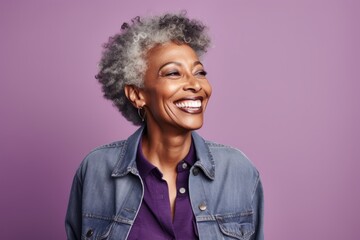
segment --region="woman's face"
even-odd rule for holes
[[[203,125],[203,115],[211,93],[211,87],[206,77],[206,73],[202,64],[199,60],[197,55],[192,48],[185,44],[180,45],[170,42],[165,44],[154,47],[148,52],[147,57],[148,67],[144,79],[144,88],[142,89],[144,96],[146,112],[146,119],[148,127],[156,126],[161,129],[193,130],[198,129]]]

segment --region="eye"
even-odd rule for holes
[[[204,77],[202,78],[206,77],[207,73],[205,70],[200,70],[196,72],[195,75],[200,77]]]
[[[167,73],[164,75],[168,77],[175,76],[180,76],[180,73],[177,71],[172,71]]]

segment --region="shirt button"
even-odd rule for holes
[[[196,166],[192,171],[193,175],[196,176],[199,174],[199,170]]]
[[[182,195],[183,194],[186,192],[186,189],[182,187],[179,189],[179,191]]]
[[[89,238],[94,234],[92,233],[94,233],[92,229],[89,229],[86,234],[86,237]]]
[[[198,206],[201,211],[205,211],[207,208],[206,204],[203,202],[198,205],[200,206]]]
[[[182,164],[182,168],[185,169],[187,168],[187,163],[185,162]]]

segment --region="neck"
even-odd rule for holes
[[[185,158],[189,151],[191,143],[191,131],[181,132],[177,132],[163,131],[159,129],[155,129],[147,127],[145,130],[142,140],[142,150],[144,155],[148,161],[158,168],[161,172],[172,171],[176,171],[176,167],[179,162]]]

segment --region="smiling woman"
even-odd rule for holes
[[[190,130],[199,129],[203,123],[203,115],[208,101],[211,94],[211,87],[206,78],[206,73],[203,66],[192,48],[187,45],[169,42],[152,48],[147,55],[147,60],[148,66],[144,78],[144,88],[138,88],[132,85],[125,86],[125,93],[135,107],[145,109],[148,130],[151,129],[177,135]]]
[[[99,147],[91,152],[83,161],[74,178],[66,219],[66,228],[68,239],[235,239],[263,239],[263,192],[258,172],[245,155],[236,149],[204,140],[195,131],[203,125],[204,112],[210,98],[212,89],[206,77],[206,73],[199,57],[205,52],[210,42],[204,25],[197,21],[189,19],[183,14],[169,14],[145,19],[135,18],[131,24],[123,24],[123,31],[111,38],[106,45],[97,78],[102,85],[105,97],[112,100],[114,104],[125,117],[140,128],[126,140],[116,142]]]

